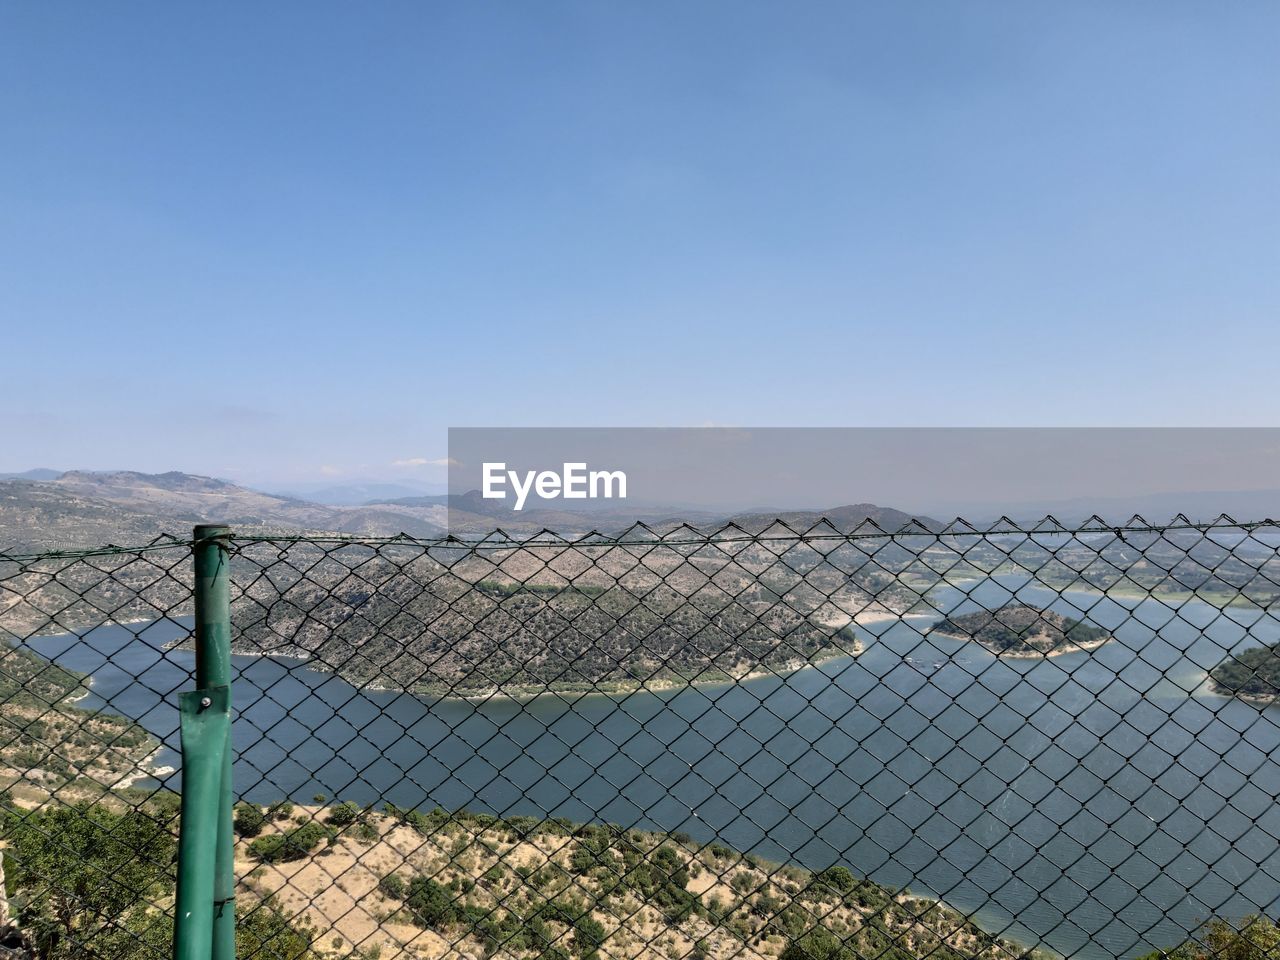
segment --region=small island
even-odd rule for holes
[[[1023,604],[1010,604],[991,611],[982,610],[973,613],[944,618],[932,627],[933,631],[977,641],[993,653],[1005,657],[1048,657],[1095,649],[1114,638],[1105,630],[1051,611]]]
[[[1275,703],[1280,697],[1280,644],[1269,646],[1254,647],[1232,655],[1210,671],[1209,676],[1212,688],[1219,694],[1265,704]]]

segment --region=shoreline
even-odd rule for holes
[[[1094,651],[1116,640],[1113,635],[1082,643],[1071,643],[1048,651],[1026,650],[1009,651],[1005,650],[996,650],[974,636],[940,629],[935,629],[930,632],[977,645],[999,659],[1027,659],[1031,660],[1050,659],[1074,653],[1086,653]]]
[[[1239,700],[1256,707],[1263,708],[1280,705],[1280,694],[1273,696],[1243,693],[1227,690],[1218,686],[1211,674],[1211,670],[1201,669],[1199,673],[1199,679],[1196,685],[1187,695],[1194,698],[1208,696],[1227,701]]]
[[[361,682],[343,676],[323,662],[302,654],[267,651],[241,652],[232,647],[232,657],[262,658],[267,657],[294,661],[317,673],[338,677],[356,690],[409,695],[430,699],[434,702],[487,702],[493,700],[507,700],[524,703],[543,697],[555,696],[565,700],[594,696],[623,697],[638,693],[663,693],[688,688],[728,686],[770,677],[786,677],[840,657],[855,656],[863,652],[864,645],[855,638],[849,647],[830,651],[813,659],[788,661],[775,668],[759,667],[741,675],[689,680],[667,678],[629,683],[614,681],[620,685],[614,688],[562,689],[541,687],[536,690],[521,688],[507,692],[498,687],[462,694],[443,693],[430,688],[392,686],[376,680]],[[164,648],[191,651],[190,645],[183,641]]]
[[[86,676],[82,688],[79,693],[64,698],[59,705],[72,706],[88,698],[92,692],[92,687],[94,679],[91,674]]]
[[[292,660],[308,664],[316,658],[305,652],[289,652],[257,649],[248,651],[236,650],[236,644],[234,640],[231,645],[230,655],[234,657],[259,658],[266,657]],[[171,639],[159,648],[165,652],[176,650],[190,653],[194,653],[194,641],[192,636]],[[320,672],[329,672],[318,668],[313,668]]]
[[[158,623],[165,619],[175,622],[172,618],[160,617],[135,617],[126,619],[107,618],[95,623],[87,623],[78,627],[67,628],[57,625],[59,629],[53,632],[45,633],[31,633],[19,640],[19,644],[24,644],[31,640],[38,639],[49,639],[72,636],[83,639],[86,634],[102,627],[126,627],[139,624],[153,624]]]
[[[1089,653],[1117,640],[1113,635],[1107,637],[1083,643],[1072,643],[1048,652],[1032,651],[1002,652],[995,655],[1009,659],[1049,659],[1074,653]],[[995,652],[986,647],[991,653]]]
[[[499,686],[463,694],[445,693],[426,687],[400,687],[373,680],[361,682],[344,676],[325,662],[305,653],[264,650],[240,651],[232,643],[231,656],[256,658],[269,657],[294,661],[317,673],[336,676],[357,690],[409,695],[428,699],[436,703],[484,703],[492,701],[532,702],[540,697],[557,697],[568,702],[592,696],[625,697],[638,693],[664,693],[689,688],[729,686],[770,677],[786,677],[837,658],[858,656],[866,647],[849,628],[855,622],[861,625],[925,616],[921,614],[899,614],[877,612],[870,616],[850,617],[847,623],[837,629],[837,635],[847,636],[849,642],[847,647],[827,647],[813,658],[790,660],[776,667],[760,666],[738,676],[723,675],[705,679],[684,679],[666,678],[633,682],[615,681],[588,689],[520,688],[504,692]],[[188,636],[169,641],[161,649],[192,652],[192,638]]]
[[[122,790],[130,788],[136,783],[148,779],[159,781],[177,772],[177,768],[170,766],[154,766],[155,762],[165,749],[165,744],[158,744],[150,754],[135,763],[131,771],[109,785],[112,790]]]
[[[860,641],[854,640],[851,648],[832,651],[824,656],[801,661],[790,661],[775,668],[759,667],[739,676],[727,676],[710,679],[695,679],[690,680],[666,679],[643,681],[615,689],[564,690],[550,689],[504,692],[500,688],[462,695],[432,694],[426,691],[421,692],[434,698],[434,702],[453,702],[484,703],[495,701],[532,702],[542,697],[557,697],[566,701],[594,697],[624,698],[641,693],[653,694],[692,689],[727,687],[771,677],[782,678],[789,677],[835,659],[858,656],[864,648]]]
[[[440,703],[458,702],[474,704],[497,700],[527,703],[551,695],[568,702],[595,696],[619,698],[638,693],[664,694],[681,689],[726,686],[774,677],[787,677],[840,656],[858,656],[865,647],[855,636],[847,650],[831,650],[810,660],[789,661],[775,668],[759,667],[741,675],[685,679],[669,678],[563,689],[552,687],[503,689],[498,686],[457,694],[430,687],[398,686],[374,677],[365,682],[349,680],[334,666],[318,660],[313,654],[293,648],[285,650],[238,649],[233,641],[231,655],[250,658],[270,657],[294,662],[316,672],[339,677],[358,690],[394,694],[407,694]],[[985,577],[942,577],[929,586],[959,589],[1003,576],[1021,576],[1064,597],[1068,592],[1093,597],[1140,600],[1151,599],[1164,603],[1200,602],[1215,610],[1250,607],[1263,613],[1273,608],[1239,596],[1224,604],[1191,591],[1179,593],[1176,600],[1138,589],[1115,587],[1105,589],[1082,582],[1061,588],[1041,583],[1025,571],[993,572]],[[822,624],[842,632],[855,626],[866,627],[937,619],[939,612],[895,612],[879,603],[869,604],[857,613],[827,618]],[[963,642],[973,642],[998,659],[1015,660],[1051,659],[1072,654],[1094,652],[1117,638],[1111,636],[1082,644],[1072,644],[1048,651],[997,651],[971,636],[938,631],[939,635]],[[26,638],[81,636],[100,626],[127,626],[158,623],[162,620],[137,617],[123,619],[109,618],[95,624]],[[1280,704],[1280,696],[1270,697],[1213,690],[1216,696],[1233,697],[1260,706]],[[192,634],[188,633],[164,643],[159,649],[193,651]],[[68,704],[80,703],[92,691],[84,690],[67,699]],[[877,638],[885,631],[871,630],[870,635]]]
[[[1203,688],[1213,695],[1222,698],[1230,700],[1240,700],[1257,707],[1268,707],[1280,704],[1280,693],[1273,695],[1256,694],[1227,690],[1221,687],[1212,676],[1211,671],[1205,671],[1203,680],[1197,689]]]

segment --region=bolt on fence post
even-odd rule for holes
[[[175,960],[233,960],[235,955],[234,874],[230,724],[230,609],[229,552],[226,542],[231,528],[218,525],[195,526],[193,550],[194,571],[196,690],[184,693],[180,699],[183,774],[174,949]]]

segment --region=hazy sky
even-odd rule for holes
[[[1269,2],[660,3],[308,3],[6,3],[0,13],[0,176],[0,307],[5,411],[0,471],[36,466],[186,470],[248,480],[438,475],[449,425],[903,425],[1274,424],[1280,421],[1274,370],[1280,344],[1280,74],[1275,61],[1280,5]]]
[[[1269,491],[1263,498],[1153,499],[1164,520],[1180,509],[1230,511],[1240,504],[1259,505],[1257,516],[1275,516],[1280,502],[1280,429],[1099,429],[1095,428],[879,429],[766,428],[678,429],[461,429],[449,430],[449,490],[456,495],[483,488],[486,462],[506,464],[489,506],[516,510],[515,483],[526,490],[522,509],[624,506],[615,499],[565,500],[555,491],[541,500],[527,474],[547,469],[563,476],[565,463],[585,463],[579,471],[623,471],[629,505],[671,504],[704,508],[829,507],[860,500],[946,516],[971,513],[976,505],[1018,506],[1082,500],[1102,506],[1104,500],[1196,491]]]

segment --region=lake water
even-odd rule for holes
[[[356,688],[283,657],[235,657],[235,788],[241,796],[261,802],[323,794],[340,799],[600,820],[677,831],[817,869],[838,862],[878,881],[941,897],[990,930],[1081,958],[1126,957],[1179,942],[1208,917],[1280,910],[1280,711],[1212,695],[1203,677],[1230,650],[1280,640],[1280,622],[1248,610],[1222,612],[1196,601],[1178,607],[1067,594],[1118,639],[1096,651],[1043,660],[998,660],[974,643],[920,635],[924,620],[859,629],[865,651],[780,678],[659,694],[476,704]],[[28,641],[37,652],[95,677],[88,701],[136,719],[170,746],[159,762],[177,766],[177,693],[191,687],[192,653],[161,649],[190,625],[161,622]],[[1073,613],[1050,593],[1013,578],[997,578],[969,591],[976,602],[993,609],[1017,589],[1019,599]]]

